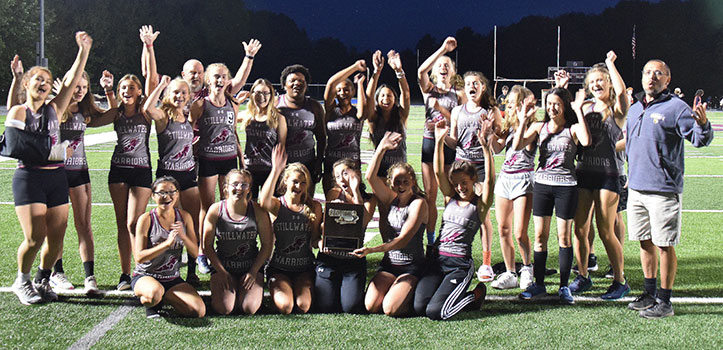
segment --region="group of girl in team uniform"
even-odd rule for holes
[[[194,287],[200,282],[195,272],[197,255],[200,271],[210,273],[211,307],[217,314],[255,314],[262,305],[265,276],[273,308],[284,315],[294,312],[370,312],[398,316],[418,314],[434,319],[448,319],[464,309],[479,309],[487,291],[483,282],[468,291],[475,274],[471,245],[480,230],[484,257],[476,276],[482,282],[492,281],[490,208],[496,196],[501,247],[506,269],[491,286],[501,289],[523,287],[522,299],[533,299],[545,294],[544,280],[551,212],[556,209],[560,250],[560,299],[572,304],[571,293],[589,289],[590,279],[583,273],[567,288],[572,258],[571,238],[573,217],[580,242],[589,225],[593,204],[615,274],[610,300],[623,296],[614,287],[626,286],[622,272],[622,255],[612,230],[619,186],[617,168],[600,160],[615,156],[615,146],[627,107],[624,84],[614,66],[614,53],[585,79],[594,99],[584,102],[584,92],[578,92],[574,103],[568,90],[555,87],[547,96],[544,121],[535,122],[534,95],[518,85],[508,94],[505,112],[498,109],[487,79],[479,72],[465,72],[462,86],[454,86],[455,65],[446,54],[456,48],[456,40],[451,37],[419,67],[418,76],[427,111],[422,151],[422,190],[406,154],[406,123],[410,109],[410,91],[398,52],[390,51],[385,58],[397,77],[400,91],[378,81],[386,60],[379,50],[372,57],[374,71],[366,85],[366,63],[361,59],[330,77],[324,93],[324,107],[304,94],[311,77],[306,67],[295,65],[285,68],[280,78],[285,94],[278,96],[268,79],[256,79],[248,93],[240,92],[261,45],[256,39],[244,44],[245,60],[234,78],[225,64],[210,64],[199,82],[204,67],[196,60],[187,61],[181,79],[158,75],[153,44],[160,33],[145,25],[140,31],[145,89],[136,75],[124,75],[114,93],[112,75],[104,71],[101,83],[111,103],[107,112],[95,107],[84,68],[92,41],[83,31],[75,36],[80,50],[74,64],[57,88],[56,97],[46,103],[53,77],[45,68],[33,67],[21,77],[22,67],[16,57],[11,66],[15,75],[11,96],[23,89],[25,102],[11,108],[6,125],[37,132],[47,126],[57,155],[46,164],[19,164],[13,182],[16,210],[25,238],[18,251],[18,276],[13,288],[23,305],[58,299],[52,288],[72,288],[62,270],[62,242],[66,227],[70,195],[85,273],[85,292],[99,293],[93,270],[93,239],[90,227],[91,190],[83,143],[85,128],[113,124],[118,140],[112,156],[108,182],[116,216],[121,273],[117,290],[133,289],[150,317],[157,317],[161,304],[168,303],[182,316],[203,317],[207,308]],[[321,203],[314,198],[315,183],[321,179],[326,201],[362,205],[364,229],[379,209],[382,244],[344,252],[328,249],[323,244],[324,220]],[[365,121],[376,150],[364,176],[361,171],[360,142]],[[157,134],[159,156],[155,182],[151,176],[149,140],[152,122]],[[366,290],[367,254],[385,254]],[[437,238],[436,190],[442,190],[445,205]],[[506,148],[505,161],[496,182],[493,154]],[[521,250],[523,264],[518,284],[512,231]],[[534,266],[527,231],[531,210],[535,225]],[[33,283],[30,278],[31,264],[44,241],[41,263]],[[582,243],[577,257],[581,272],[587,267],[587,246]],[[190,257],[186,281],[180,275],[183,248]],[[241,148],[236,125],[246,130],[246,148]],[[239,113],[240,102],[249,97],[247,112]],[[535,173],[534,156],[539,148],[541,162]],[[150,197],[158,206],[145,212]],[[217,183],[222,200],[214,199]],[[131,253],[137,264],[131,274]]]

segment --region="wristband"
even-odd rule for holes
[[[153,46],[153,44],[149,45],[146,44],[146,46],[145,44],[146,48],[152,48]]]
[[[249,55],[248,54],[244,57],[250,60],[253,60],[255,56]]]
[[[405,76],[405,72],[402,70],[400,71],[395,71],[395,72],[397,79],[400,79],[404,77]]]
[[[104,90],[105,94],[107,95],[114,94],[114,91],[111,89],[107,90]]]

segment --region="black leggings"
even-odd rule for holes
[[[317,258],[317,262],[315,284],[314,303],[317,312],[324,313],[336,313],[340,312],[349,313],[360,313],[363,309],[364,288],[366,283],[366,273],[367,263],[365,258],[361,259],[357,258],[350,259],[346,259],[334,257],[327,254],[320,253]]]
[[[430,260],[428,270],[417,285],[414,298],[414,310],[419,315],[424,315],[434,320],[445,320],[455,315],[474,300],[473,292],[467,292],[474,273],[474,264],[471,258],[450,257],[441,255],[436,259]]]

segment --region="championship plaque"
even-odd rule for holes
[[[333,251],[342,252],[350,252],[363,246],[364,233],[363,224],[364,206],[359,204],[351,204],[335,202],[327,202],[325,210],[324,227],[323,246]]]

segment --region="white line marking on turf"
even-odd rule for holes
[[[85,335],[69,347],[68,349],[76,350],[83,349],[89,349],[94,345],[116,324],[125,318],[129,313],[135,309],[134,302],[132,298],[112,312],[112,313]]]

